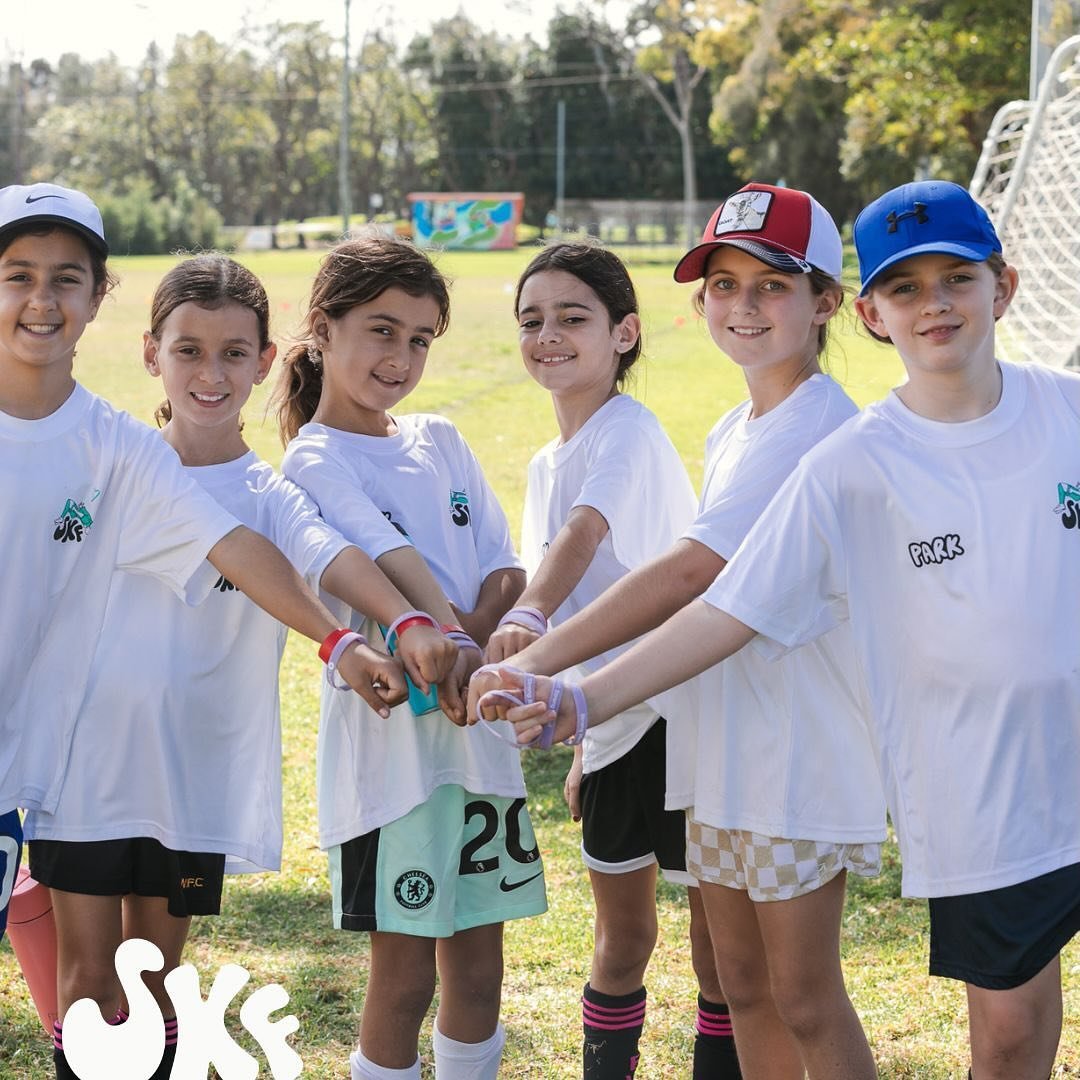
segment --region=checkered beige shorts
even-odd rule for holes
[[[836,844],[824,841],[772,838],[751,831],[717,829],[696,821],[689,811],[687,819],[687,870],[699,881],[745,890],[753,901],[787,900],[807,894],[826,884],[844,869],[867,878],[880,873],[880,843]]]

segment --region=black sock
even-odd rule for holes
[[[731,1026],[728,1005],[709,1002],[699,993],[693,1062],[693,1080],[742,1080]]]
[[[582,998],[584,1040],[583,1045],[583,1080],[626,1080],[633,1077],[638,1063],[638,1044],[643,1025],[646,1005],[646,991],[644,987],[627,995],[608,995],[595,991],[587,982]]]
[[[77,1074],[73,1070],[67,1062],[66,1057],[63,1050],[54,1046],[53,1052],[56,1080],[78,1080]]]
[[[169,1080],[172,1073],[172,1068],[176,1053],[176,1042],[165,1045],[163,1056],[156,1070],[152,1075],[150,1080]]]

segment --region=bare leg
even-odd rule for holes
[[[439,939],[436,949],[440,986],[440,1001],[438,1013],[438,1028],[447,1037],[463,1043],[480,1043],[492,1036],[498,1023],[501,1000],[503,969],[503,924],[497,923],[457,932],[451,938]]]
[[[175,1009],[164,987],[164,977],[179,965],[191,922],[191,917],[176,917],[169,914],[167,899],[162,897],[142,897],[131,894],[125,897],[123,905],[123,935],[125,940],[138,937],[151,942],[161,950],[164,958],[164,968],[158,972],[145,972],[142,977],[158,1004],[163,1016],[167,1018],[175,1016]]]
[[[716,969],[716,962],[704,904],[700,888],[688,887],[687,891],[690,916],[690,939],[692,964],[701,994],[707,1000],[715,1004],[725,1003],[725,999]]]
[[[58,1011],[62,1021],[72,1003],[87,996],[97,1002],[103,1018],[112,1020],[121,1004],[122,989],[115,970],[115,952],[123,940],[122,896],[95,896],[52,889],[52,899],[57,935],[58,983]]]
[[[595,991],[615,996],[636,992],[643,984],[644,974],[657,939],[656,893],[656,869],[654,865],[624,874],[607,874],[589,870],[596,909],[594,953],[589,983]]]
[[[1052,1071],[1061,1031],[1062,1009],[1060,957],[1056,957],[1027,983],[1008,990],[990,990],[967,984],[973,1080],[1046,1080]]]
[[[846,992],[840,960],[839,943],[847,872],[842,872],[825,885],[793,900],[757,903],[754,907],[766,952],[773,997],[778,1014],[796,1040],[811,1080],[875,1080],[877,1072],[862,1026]]]
[[[744,891],[702,881],[700,891],[707,916],[716,959],[716,968],[729,1004],[741,1070],[746,1080],[801,1080],[805,1072],[797,1043],[779,1015],[772,997],[769,969],[754,904]]]
[[[419,1030],[433,998],[435,983],[435,939],[383,932],[372,932],[370,972],[360,1025],[360,1045],[364,1056],[374,1063],[389,1068],[403,1069],[413,1065],[417,1058]]]

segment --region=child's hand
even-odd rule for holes
[[[407,687],[402,666],[396,659],[378,652],[363,644],[357,644],[346,650],[337,663],[338,674],[382,717],[387,718],[390,714],[390,707],[407,699]]]
[[[484,658],[486,664],[497,663],[510,659],[539,639],[540,635],[518,624],[507,622],[498,627],[489,637]]]
[[[475,648],[461,648],[458,653],[457,660],[448,675],[438,685],[438,698],[440,706],[449,719],[458,726],[466,726],[466,692],[471,675],[481,663],[483,655]]]
[[[492,690],[500,688],[502,684],[498,671],[485,667],[475,672],[470,680],[467,699],[467,724],[474,724],[480,719],[486,719],[479,716],[477,708],[479,700],[483,695]]]
[[[482,646],[490,630],[490,623],[481,615],[474,611],[466,612],[461,609],[451,601],[450,606],[460,626],[465,632]]]
[[[402,662],[406,671],[416,686],[425,694],[431,685],[441,683],[453,669],[458,657],[459,650],[457,644],[449,639],[437,628],[421,623],[410,626],[399,635],[396,655]]]
[[[583,755],[580,746],[575,747],[573,761],[564,783],[564,796],[574,822],[579,822],[581,818],[580,790],[583,772]]]

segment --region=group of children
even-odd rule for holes
[[[158,435],[76,384],[71,367],[78,340],[113,284],[100,214],[84,194],[48,183],[0,189],[0,556],[11,570],[0,643],[0,909],[8,897],[26,832],[32,876],[52,889],[58,944],[57,1077],[75,1076],[63,1053],[63,1013],[87,996],[112,1023],[126,1019],[112,956],[128,936],[154,941],[167,963],[145,980],[169,1017],[162,977],[179,963],[192,916],[218,912],[225,873],[279,868],[282,842],[277,671],[288,626],[314,640],[326,665],[318,732],[318,810],[336,927],[370,934],[370,968],[352,1080],[417,1079],[419,1030],[440,983],[432,1046],[439,1080],[493,1080],[501,1062],[502,923],[546,910],[543,864],[527,810],[519,746],[574,745],[565,798],[581,832],[596,909],[594,957],[582,998],[584,1080],[633,1077],[646,1008],[645,972],[656,940],[656,872],[689,888],[691,956],[699,987],[693,1077],[870,1080],[876,1067],[840,970],[839,939],[847,873],[876,874],[889,810],[901,843],[905,894],[931,897],[931,971],[967,984],[974,1080],[1046,1080],[1063,1022],[1058,953],[1080,926],[1080,621],[1053,613],[1080,588],[1080,556],[1061,493],[1080,483],[1080,376],[994,359],[994,327],[1018,286],[987,216],[961,187],[931,180],[892,190],[864,210],[853,227],[863,285],[854,305],[868,332],[898,348],[908,381],[861,414],[822,366],[830,322],[843,303],[841,236],[827,211],[805,191],[751,183],[725,200],[676,269],[717,348],[742,370],[749,396],[712,428],[700,501],[655,415],[621,390],[641,352],[641,322],[632,278],[617,256],[593,244],[559,243],[540,250],[521,274],[513,301],[524,367],[551,396],[559,435],[530,462],[520,562],[504,515],[471,450],[445,417],[398,413],[450,318],[449,286],[429,258],[406,241],[374,234],[338,244],[320,263],[300,337],[284,358],[274,395],[286,450],[279,476],[245,445],[239,412],[275,361],[265,289],[247,269],[219,254],[182,259],[155,290],[142,361],[165,388]],[[178,1032],[172,1020],[157,1077],[169,1077]]]

